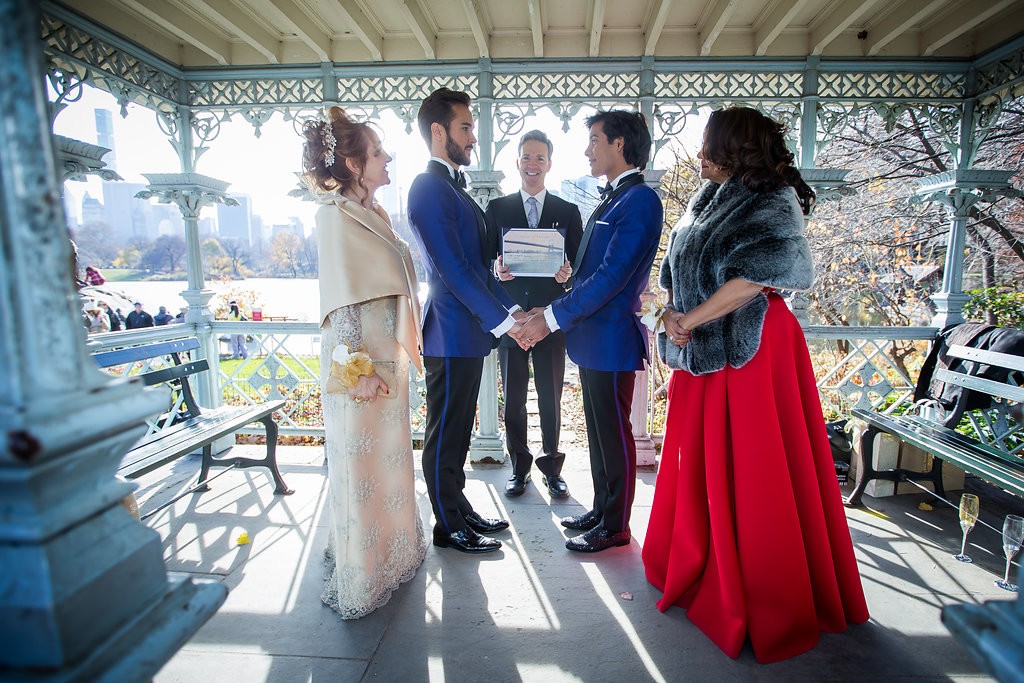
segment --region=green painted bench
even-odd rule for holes
[[[1024,397],[1024,357],[963,346],[953,345],[948,356],[963,360],[964,371],[936,369],[934,378],[964,388],[953,411],[940,423],[919,415],[891,415],[858,408],[851,411],[852,417],[863,420],[868,426],[861,435],[857,455],[857,472],[855,488],[846,501],[848,505],[859,505],[866,486],[873,479],[893,481],[930,481],[937,495],[945,497],[942,476],[942,462],[949,462],[1018,496],[1024,497],[1024,428],[1020,412]],[[874,438],[880,432],[887,433],[932,454],[932,467],[927,471],[897,469],[878,471],[872,465]],[[991,408],[967,411],[962,407],[971,391],[992,397]],[[1006,383],[976,376],[977,370],[982,365],[996,366],[1007,371]],[[966,435],[955,429],[966,415],[977,439]]]
[[[183,493],[143,516],[152,515],[187,494],[209,490],[210,470],[214,467],[246,468],[251,467],[266,467],[275,483],[275,494],[292,494],[279,471],[276,456],[278,428],[272,414],[284,406],[285,400],[276,400],[254,405],[227,406],[211,409],[199,407],[188,378],[209,370],[207,359],[192,360],[189,356],[200,346],[198,339],[193,337],[96,353],[92,356],[99,367],[104,368],[139,363],[148,368],[154,359],[170,360],[170,365],[157,369],[146,369],[138,375],[147,387],[166,383],[172,387],[172,401],[168,411],[157,421],[164,426],[139,440],[124,456],[117,471],[119,475],[129,479],[137,478],[185,455],[202,450],[202,462],[197,482]],[[237,457],[214,457],[212,443],[254,422],[263,423],[266,436],[266,456],[260,459]]]

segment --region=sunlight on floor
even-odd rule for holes
[[[594,563],[582,563],[581,565],[593,585],[595,592],[607,608],[611,616],[616,620],[622,632],[633,648],[652,680],[665,683],[666,679],[657,668],[654,662],[619,603],[620,598],[612,590],[606,581],[598,565]]]

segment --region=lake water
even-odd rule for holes
[[[262,304],[263,316],[285,316],[304,322],[316,322],[319,314],[319,287],[317,279],[255,278],[241,280],[205,282],[205,287],[219,294],[235,293],[251,291],[255,293],[255,300]],[[154,316],[161,306],[165,306],[172,315],[187,304],[180,294],[188,286],[186,281],[123,281],[106,283],[103,288],[122,293],[131,301],[141,301],[146,311]],[[126,315],[130,310],[121,310]]]

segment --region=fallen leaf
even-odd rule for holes
[[[242,532],[237,538],[236,542],[238,546],[249,544],[250,540],[248,535],[246,532]]]

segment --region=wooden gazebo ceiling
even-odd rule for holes
[[[650,55],[660,58],[709,56],[723,58],[823,56],[857,58],[972,58],[1024,32],[1024,0],[617,0],[267,0],[60,0],[64,5],[172,63],[186,68],[438,60],[612,57],[627,58]]]

